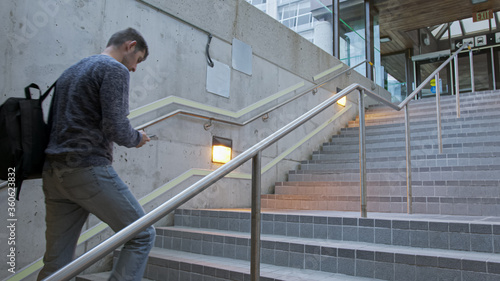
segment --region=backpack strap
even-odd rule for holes
[[[33,88],[38,90],[39,92],[39,96],[40,102],[44,102],[43,101],[50,93],[53,88],[54,90],[57,81],[56,81],[42,94],[41,90],[37,84],[33,83],[32,83],[26,87],[25,88],[25,96],[27,100],[32,99],[30,91],[30,88]]]
[[[40,94],[40,98],[42,96],[41,91],[38,85],[34,83],[32,83],[26,87],[25,88],[25,96],[27,100],[28,98],[28,100],[32,99],[30,91],[30,88],[33,88],[38,90]]]
[[[39,102],[43,102],[45,98],[49,95],[52,89],[54,89],[54,95],[55,93],[55,88],[57,81],[57,79],[45,92],[43,95],[41,93],[40,98],[41,101]]]

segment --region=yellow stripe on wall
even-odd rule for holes
[[[268,103],[277,99],[302,87],[306,84],[303,81],[268,97],[245,108],[236,112],[231,111],[193,101],[183,98],[175,96],[170,96],[154,102],[131,111],[127,118],[132,119],[160,108],[172,104],[176,104],[188,106],[197,109],[199,109],[214,113],[223,115],[234,118],[238,118]]]

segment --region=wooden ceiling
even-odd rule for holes
[[[401,0],[374,0],[374,5],[379,13],[379,20],[381,33],[381,37],[389,36],[393,41],[381,44],[381,54],[384,55],[403,51],[413,47],[414,43],[407,32],[418,29],[451,22],[458,20],[472,17],[473,13],[483,11],[490,9],[496,11],[500,10],[500,0],[489,0],[483,3],[473,5],[470,0],[419,0],[415,1]]]
[[[473,5],[470,0],[374,0],[374,7],[379,11],[380,37],[390,37],[392,41],[385,43],[381,43],[381,49],[382,59],[387,71],[394,77],[400,81],[405,81],[405,64],[400,55],[391,55],[405,52],[406,49],[418,47],[418,36],[416,30],[472,17],[474,13],[491,9],[495,12],[500,10],[500,0],[489,0],[483,3]]]

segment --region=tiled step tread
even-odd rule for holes
[[[173,267],[180,271],[185,271],[180,274],[193,274],[200,277],[204,275],[213,277],[216,280],[230,280],[239,281],[250,280],[250,262],[220,257],[215,257],[172,250],[170,250],[154,247],[150,253],[150,263],[148,266],[147,276],[157,275],[158,280],[168,280],[160,277],[162,274],[162,268],[161,264]],[[377,279],[366,278],[333,273],[304,269],[291,268],[271,265],[261,263],[260,273],[262,281],[312,281],[323,280],[340,281],[344,280],[348,281],[377,280]]]
[[[460,103],[461,107],[469,103],[480,102],[490,100],[497,100],[500,96],[500,91],[481,91],[483,92],[469,93],[460,93]],[[421,106],[430,106],[428,107],[436,106],[436,101],[434,97],[417,100],[410,101],[410,107]],[[446,96],[441,96],[441,105],[456,105],[456,96],[444,95]],[[371,110],[388,110],[388,106],[381,104],[375,104],[368,107]]]
[[[486,165],[453,165],[447,166],[425,167],[418,167],[412,166],[412,172],[427,172],[431,173],[452,172],[496,172],[500,171],[500,164],[494,165],[484,164]],[[359,167],[338,169],[332,170],[327,167],[323,169],[293,170],[289,171],[289,174],[328,174],[351,173],[355,173],[360,171]],[[371,168],[367,168],[367,173],[389,173],[406,172],[406,166],[402,165],[401,167],[389,167]],[[314,165],[321,167],[320,163]],[[492,178],[489,180],[497,180],[496,178]],[[475,180],[473,177],[471,180]]]
[[[500,253],[500,244],[496,242],[500,240],[500,217],[493,215],[462,215],[418,213],[409,215],[404,212],[394,213],[368,212],[368,218],[359,218],[359,211],[321,210],[264,209],[262,211],[262,233],[268,235],[309,238],[328,239],[335,241],[356,241],[374,243],[381,245],[393,245],[424,248],[433,248],[466,251],[475,251],[485,253]],[[207,231],[215,230],[230,231],[239,235],[250,232],[250,213],[248,209],[226,209],[198,210],[182,209],[175,212],[175,227],[201,228]],[[248,243],[236,237],[236,245],[247,245]],[[181,244],[178,240],[172,247],[177,250],[181,249]],[[443,240],[442,234],[449,238]]]
[[[99,272],[101,273],[97,273],[82,275],[76,277],[75,281],[107,281],[109,277],[110,273],[111,272]],[[153,281],[155,280],[143,278],[140,280],[145,281]]]
[[[461,113],[470,112],[471,110],[491,108],[500,103],[500,95],[495,98],[468,102],[465,104],[461,104]],[[398,111],[389,107],[380,107],[378,108],[369,106],[365,111],[369,114],[373,116],[394,115],[404,115],[404,110]],[[412,107],[410,104],[410,114],[414,114],[419,113],[425,114],[436,113],[436,104],[434,103],[427,104],[423,103],[414,103]],[[456,114],[456,106],[455,102],[450,103],[441,103],[441,113]]]
[[[491,130],[492,126],[500,127],[500,120],[490,120],[486,123],[482,122],[476,123],[469,123],[465,124],[461,123],[442,125],[442,132],[450,132],[459,134],[458,131],[474,132],[478,131],[481,132],[485,130]],[[366,136],[377,136],[391,134],[405,134],[405,129],[403,125],[385,126],[380,125],[374,126],[366,126]],[[435,121],[424,124],[416,125],[411,127],[411,135],[419,135],[425,133],[431,133],[437,131],[437,126]],[[359,127],[347,127],[341,129],[341,134],[334,135],[333,138],[340,138],[344,137],[348,138],[353,137],[358,137],[359,133]]]
[[[460,103],[461,107],[470,103],[481,102],[485,101],[494,100],[500,98],[500,91],[480,91],[482,92],[470,93],[460,93]],[[436,107],[436,101],[434,97],[410,101],[410,108],[417,106],[421,106]],[[456,95],[445,95],[441,97],[441,106],[451,105],[456,106]],[[382,111],[390,109],[386,105],[380,104],[375,104],[368,107],[371,110]]]
[[[469,138],[490,138],[493,140],[498,139],[498,136],[500,136],[500,132],[494,132],[490,131],[480,132],[454,133],[449,133],[445,131],[441,134],[443,142],[460,140],[461,141],[466,140]],[[397,134],[387,134],[382,138],[376,138],[376,135],[369,135],[373,138],[366,138],[366,143],[376,143],[405,141],[406,138],[404,132],[401,132]],[[327,142],[323,143],[323,146],[334,145],[349,145],[355,143],[357,143],[359,139],[359,135],[354,135],[350,137],[344,137],[340,138],[336,137],[333,137],[331,142]],[[422,141],[429,140],[436,141],[437,137],[437,133],[434,131],[429,131],[425,133],[427,134],[413,135],[411,137],[411,141]]]
[[[458,186],[469,187],[471,186],[476,187],[480,186],[497,187],[500,185],[500,181],[496,180],[435,180],[419,181],[413,180],[412,185],[417,187],[424,186],[438,186],[443,187]],[[291,187],[306,187],[311,186],[318,187],[325,186],[329,187],[350,186],[359,186],[359,179],[355,179],[351,181],[334,181],[330,182],[320,181],[306,181],[298,182],[294,181],[292,182],[288,181],[284,182],[276,182],[276,186]],[[397,181],[395,180],[391,181],[385,180],[387,181],[378,180],[380,181],[367,181],[367,185],[376,186],[406,186],[406,181]]]
[[[378,113],[373,113],[366,110],[365,122],[370,123],[382,122],[400,121],[405,119],[403,112],[399,111]],[[495,115],[497,112],[498,104],[500,104],[500,101],[496,101],[496,102],[492,104],[482,105],[476,105],[476,106],[461,110],[461,117],[469,117],[476,114],[489,115]],[[410,111],[410,120],[417,121],[421,121],[431,119],[437,119],[437,114],[435,108],[430,110],[418,109]],[[442,109],[441,114],[441,118],[444,119],[456,118],[456,110]],[[354,120],[349,122],[355,123],[359,123],[359,116]]]
[[[478,121],[491,120],[498,120],[499,116],[496,110],[488,114],[482,114],[480,115],[476,114],[472,116],[456,118],[452,117],[441,117],[442,126],[446,126],[450,124],[459,123],[466,123]],[[404,118],[388,118],[387,122],[385,121],[377,123],[377,120],[367,120],[366,124],[365,124],[367,128],[373,128],[397,126],[404,126],[405,124]],[[431,118],[420,120],[411,119],[410,115],[410,127],[425,125],[436,124],[436,120]],[[353,129],[359,127],[358,124],[360,122],[353,121],[349,121],[349,128]]]
[[[490,109],[496,105],[500,104],[500,97],[495,99],[486,100],[480,101],[476,101],[469,103],[464,106],[461,106],[461,115],[470,113],[478,109]],[[375,117],[393,116],[395,117],[404,116],[404,110],[398,111],[388,107],[384,108],[374,108],[370,107],[365,110],[367,116],[369,115],[370,118]],[[432,115],[436,116],[436,104],[430,104],[426,105],[424,104],[415,104],[412,108],[411,105],[409,110],[410,116],[415,115]],[[456,104],[441,104],[441,113],[444,115],[456,115]]]
[[[500,143],[496,141],[491,142],[485,142],[463,143],[443,144],[443,154],[453,154],[481,152],[485,152],[489,151],[494,152],[499,152],[495,150],[500,149]],[[342,149],[329,149],[325,148],[319,152],[313,152],[313,154],[333,154],[331,155],[339,154],[358,154],[359,150],[356,146],[356,144],[352,144],[351,147],[347,146],[343,146]],[[375,152],[380,152],[384,151],[391,152],[404,153],[405,149],[404,142],[402,146],[398,143],[394,143],[393,147],[366,147],[366,153]],[[415,145],[412,143],[411,147],[412,155],[420,150],[426,150],[428,155],[433,153],[438,154],[438,144],[429,144]]]
[[[295,217],[293,218],[307,217],[312,218],[315,222],[317,217],[320,220],[332,218],[343,220],[357,220],[355,221],[378,220],[404,222],[408,224],[412,222],[443,223],[450,225],[455,223],[472,225],[473,224],[484,224],[482,223],[498,226],[496,233],[500,235],[500,216],[460,216],[446,215],[424,214],[408,214],[404,213],[398,214],[391,214],[375,212],[369,213],[367,218],[359,218],[359,212],[322,211],[298,210],[269,210],[261,210],[262,220],[272,220],[284,217]],[[249,208],[235,208],[233,209],[175,209],[175,215],[219,218],[251,219]]]
[[[391,245],[382,245],[364,242],[345,241],[340,241],[325,239],[303,238],[278,235],[272,235],[262,234],[261,239],[262,252],[266,249],[270,251],[283,250],[293,252],[300,254],[310,254],[323,255],[323,253],[334,257],[340,257],[365,260],[370,261],[382,261],[392,263],[401,263],[411,265],[436,267],[480,272],[492,274],[500,274],[500,255],[485,253],[438,249],[410,247]],[[218,240],[225,241],[230,241],[225,237],[230,237],[231,241],[236,241],[236,238],[245,239],[250,243],[250,235],[245,233],[217,230],[207,230],[185,227],[169,227],[159,229],[160,234],[162,230],[177,232],[179,237],[186,237],[186,233],[197,234],[204,237],[211,236],[222,237]],[[204,260],[209,259],[205,256]]]
[[[474,153],[453,153],[443,154],[435,155],[437,154],[421,155],[411,155],[411,161],[438,160],[442,160],[444,161],[449,160],[480,159],[484,160],[494,158],[492,159],[500,158],[500,152],[478,152]],[[313,159],[309,160],[301,161],[301,164],[336,164],[355,163],[359,163],[359,159],[355,158],[347,159],[341,157],[333,159]],[[376,162],[399,161],[406,161],[406,155],[394,156],[387,156],[383,157],[377,156],[371,156],[367,155],[367,162]],[[320,151],[316,151],[314,156],[318,156],[322,153]]]

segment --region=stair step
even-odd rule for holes
[[[243,260],[237,260],[229,258],[209,256],[179,251],[169,250],[156,247],[151,250],[148,264],[145,276],[157,280],[208,280],[221,281],[225,280],[240,281],[250,280],[250,262]],[[349,280],[355,281],[374,280],[363,277],[358,277],[328,272],[330,269],[325,266],[322,271],[261,264],[260,273],[260,281],[297,281],[330,280],[334,281]]]
[[[496,201],[500,196],[499,181],[489,181],[481,180],[473,181],[469,180],[465,181],[444,181],[441,180],[437,181],[412,181],[413,193],[414,201],[416,197],[431,197],[454,198],[463,198],[472,203],[482,203],[477,198],[488,198],[488,201]],[[359,180],[353,181],[343,181],[311,182],[277,182],[275,185],[275,195],[295,194],[298,195],[324,195],[347,196],[359,196]],[[406,196],[406,181],[367,181],[367,196],[388,196],[401,197]]]
[[[414,213],[437,214],[460,215],[474,215],[483,216],[488,215],[492,216],[497,215],[500,211],[499,205],[500,199],[485,197],[467,198],[444,196],[413,196],[412,207]],[[262,207],[272,209],[309,210],[355,211],[360,210],[360,196],[355,194],[351,195],[319,195],[289,194],[262,195]],[[403,213],[407,211],[407,200],[406,196],[391,195],[390,196],[370,195],[367,196],[367,212]]]
[[[470,122],[476,120],[482,120],[493,119],[498,118],[498,110],[495,108],[488,111],[486,111],[463,116],[459,118],[457,118],[452,115],[443,115],[441,119],[442,124],[446,124],[452,122]],[[391,118],[365,119],[365,126],[389,125],[393,125],[398,124],[404,125],[405,121],[404,117],[395,117]],[[432,123],[432,122],[437,123],[436,118],[437,119],[435,115],[428,115],[416,118],[410,115],[410,122],[411,126],[412,126],[421,122]],[[348,126],[351,127],[359,127],[359,121],[349,121]]]
[[[297,279],[301,280],[349,280],[347,275],[369,278],[378,278],[388,280],[421,280],[415,271],[410,275],[401,268],[410,268],[414,270],[418,268],[426,268],[427,273],[436,276],[448,274],[452,271],[460,276],[459,270],[467,271],[473,275],[481,276],[485,274],[499,277],[500,258],[484,253],[469,253],[453,250],[437,250],[384,245],[378,246],[370,243],[346,241],[341,242],[322,239],[291,238],[282,236],[261,235],[261,275],[277,271],[281,276],[266,277],[278,280],[292,280],[293,274],[302,273],[309,275],[309,279]],[[183,267],[191,271],[200,272],[202,266],[210,269],[203,268],[204,274],[230,279],[231,272],[220,272],[216,274],[217,270],[228,271],[228,267],[241,274],[248,274],[249,262],[243,260],[237,261],[232,257],[227,258],[210,256],[169,250],[156,249],[151,256],[162,261],[151,260],[151,264],[165,264],[163,257],[180,262],[168,263],[174,269]],[[203,240],[203,244],[212,244],[215,249],[222,248],[222,252],[237,249],[236,239],[248,245],[238,245],[249,252],[250,235],[233,234],[229,232],[214,231],[206,233],[200,232],[193,232],[185,228],[178,230],[166,231],[163,241],[180,241],[181,245],[193,243],[193,239],[174,237],[176,236],[193,237],[200,233],[206,239],[212,238],[213,242]],[[326,278],[341,278],[339,279],[315,279],[326,273],[325,271],[344,274],[339,276],[332,275]],[[191,262],[194,257],[198,257],[198,264]],[[188,260],[183,259],[188,255]],[[155,276],[145,275],[150,278]]]
[[[484,129],[486,128],[476,128],[465,131],[461,129],[457,130],[442,130],[441,135],[444,141],[452,142],[451,141],[456,142],[462,140],[465,142],[484,141],[485,138],[490,138],[493,140],[498,140],[498,136],[500,136],[500,132],[496,131],[492,133],[492,128]],[[391,142],[398,141],[405,141],[406,137],[404,129],[399,131],[395,131],[383,133],[374,133],[364,134],[367,136],[366,143]],[[437,130],[434,126],[434,128],[417,132],[413,132],[411,135],[411,142],[417,142],[425,140],[437,141]],[[359,131],[354,134],[346,134],[341,137],[337,136],[333,136],[331,141],[323,144],[324,145],[342,145],[346,144],[357,143],[359,139]],[[500,131],[500,123],[497,124]]]
[[[475,165],[471,166],[454,166],[444,167],[440,166],[432,167],[411,167],[412,179],[416,181],[437,180],[445,181],[464,180],[468,181],[473,180],[483,180],[500,181],[500,165]],[[343,180],[352,181],[352,179],[359,179],[359,167],[355,168],[348,168],[332,170],[331,169],[299,170],[289,171],[289,181],[339,181]],[[379,181],[382,180],[393,180],[398,177],[406,175],[406,167],[403,162],[399,167],[384,167],[367,169],[367,180]],[[329,178],[322,180],[310,180],[306,176],[326,176]],[[300,176],[305,176],[301,180]],[[292,178],[297,177],[296,180]]]
[[[490,171],[494,172],[499,171],[498,158],[491,156],[493,157],[470,158],[449,159],[443,158],[431,160],[414,158],[411,163],[412,170],[419,168],[428,168],[430,169],[425,171],[431,171],[431,168],[441,167],[441,171]],[[317,170],[317,171],[326,170],[332,171],[333,170],[341,171],[359,169],[359,160],[351,159],[343,163],[341,163],[329,160],[313,160],[301,163],[300,170],[304,171]],[[387,157],[387,161],[382,158],[367,158],[366,163],[366,168],[370,171],[375,171],[379,169],[389,169],[397,167],[406,167],[406,160],[402,157],[398,157],[398,159],[393,159],[396,157]]]
[[[263,209],[261,229],[263,235],[276,235],[285,237],[300,238],[326,239],[340,241],[367,242],[376,244],[424,248],[433,248],[447,250],[458,250],[466,252],[477,251],[483,253],[500,253],[500,218],[492,216],[460,216],[446,215],[390,213],[369,212],[369,218],[359,218],[359,212],[295,210],[279,210]],[[175,212],[175,227],[171,231],[178,228],[191,228],[195,231],[230,231],[233,237],[244,238],[250,231],[250,213],[248,209],[226,209],[198,210],[180,209]],[[181,239],[204,239],[202,235],[179,235],[172,245],[176,251],[182,249]],[[233,243],[246,245],[244,241],[236,239]],[[202,253],[209,254],[211,250],[201,248]],[[196,244],[195,249],[199,249],[200,245]],[[194,230],[194,228],[203,228],[203,230]]]
[[[453,129],[460,129],[466,132],[474,132],[478,129],[496,130],[499,125],[500,115],[493,116],[485,116],[482,118],[477,118],[468,120],[450,119],[446,119],[442,120],[442,131],[444,132]],[[365,127],[365,133],[368,135],[384,133],[389,134],[398,133],[405,133],[405,125],[404,122],[402,123],[369,125]],[[436,120],[427,120],[429,121],[410,122],[410,131],[413,135],[417,132],[424,132],[428,131],[433,132],[437,130],[437,124]],[[341,135],[347,134],[345,136],[358,135],[359,131],[358,125],[354,124],[349,127],[340,130]]]
[[[443,154],[439,154],[439,148],[436,140],[434,144],[415,144],[411,143],[411,156],[435,155],[458,154],[483,153],[495,153],[500,152],[500,141],[490,141],[470,143],[443,143]],[[406,155],[404,142],[396,142],[391,145],[393,146],[377,147],[366,146],[366,153],[367,157],[390,157]],[[351,145],[342,147],[326,146],[320,151],[313,152],[313,156],[318,155],[337,155],[342,158],[349,159],[359,158],[359,144],[353,144]]]
[[[470,93],[460,93],[460,102],[461,108],[467,107],[469,104],[480,103],[488,101],[492,101],[496,100],[500,98],[500,91],[480,91],[482,92]],[[415,106],[424,108],[426,107],[435,109],[436,103],[435,98],[424,98],[426,99],[414,100],[410,101],[410,110],[414,108]],[[451,96],[441,96],[441,106],[456,106],[456,96]],[[387,105],[378,104],[369,106],[369,111],[378,112],[393,112],[394,110],[385,106]]]
[[[370,125],[375,124],[403,123],[405,119],[404,112],[400,111],[389,112],[380,114],[381,113],[373,113],[366,110],[365,123]],[[500,99],[499,101],[491,102],[485,105],[478,105],[475,107],[471,107],[461,110],[461,117],[465,120],[475,115],[481,115],[486,116],[498,114],[498,108],[500,104]],[[435,108],[431,109],[424,109],[418,108],[418,110],[410,111],[410,121],[415,122],[430,120],[437,120],[437,113]],[[441,110],[441,120],[458,119],[455,110]],[[359,116],[354,120],[348,123],[354,125],[359,123]],[[481,106],[478,110],[477,106]]]
[[[474,120],[470,122],[450,122],[446,124],[442,124],[442,131],[452,133],[464,131],[467,132],[474,132],[491,130],[491,126],[495,128],[500,126],[500,121],[497,119],[489,119],[487,123],[482,120]],[[367,136],[385,134],[398,134],[405,133],[405,129],[404,124],[391,124],[387,125],[379,125],[367,126],[365,133]],[[418,135],[418,133],[428,132],[428,131],[432,132],[437,130],[437,124],[435,120],[422,122],[412,123],[411,130],[412,135]],[[332,137],[338,138],[357,136],[359,135],[359,127],[347,127],[341,129],[341,133]]]
[[[285,267],[295,267],[318,270],[325,268],[339,273],[388,280],[422,280],[422,273],[429,277],[444,276],[467,276],[464,280],[481,280],[486,276],[493,278],[500,278],[500,255],[494,255],[480,248],[486,245],[499,245],[500,223],[497,218],[479,218],[447,216],[414,215],[370,213],[371,218],[357,218],[360,213],[262,210],[261,261],[264,269],[268,264]],[[215,229],[197,229],[185,226],[158,228],[157,247],[162,247],[205,255],[204,260],[211,260],[212,256],[249,261],[250,238],[249,233]],[[238,221],[242,213],[244,224],[249,223],[249,212],[241,210],[177,210],[176,215],[176,222],[199,223],[206,220],[231,221]]]
[[[500,158],[500,152],[479,152],[475,153],[461,153],[459,154],[455,153],[443,154],[415,155],[411,155],[412,167],[420,167],[422,162],[425,161],[425,164],[430,167],[439,166],[466,165],[474,164],[483,165],[488,165],[498,163],[497,158]],[[332,154],[322,154],[318,152],[313,155],[312,160],[301,161],[301,164],[350,164],[352,163],[359,164],[359,157],[349,159],[345,159],[337,157],[326,157],[328,156],[332,156]],[[401,154],[392,156],[390,155],[383,157],[370,157],[367,154],[367,163],[392,162],[397,162],[406,161],[406,155]]]
[[[96,273],[90,274],[80,275],[76,277],[75,281],[107,281],[111,272],[99,272],[101,273]],[[150,281],[159,280],[157,279],[151,279],[143,278],[140,280],[145,281]]]

